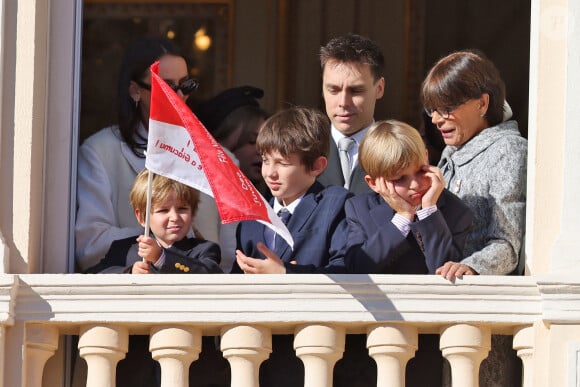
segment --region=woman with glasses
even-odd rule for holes
[[[442,136],[445,144],[439,165],[446,181],[446,187],[461,198],[472,210],[474,217],[474,226],[467,238],[463,261],[446,263],[435,272],[450,280],[467,275],[501,275],[513,273],[517,268],[524,235],[525,219],[527,157],[527,140],[521,136],[516,121],[505,119],[511,115],[511,110],[505,101],[505,86],[495,65],[481,53],[466,51],[459,51],[440,59],[429,72],[422,86],[422,101],[427,114]],[[491,352],[479,371],[482,385],[521,385],[521,363],[511,348],[511,337],[493,335]]]
[[[142,233],[142,227],[137,223],[129,202],[129,192],[136,176],[145,166],[145,152],[147,144],[151,80],[149,66],[159,59],[159,74],[176,92],[184,101],[197,87],[197,81],[189,77],[187,62],[172,42],[164,38],[148,37],[133,42],[127,49],[121,66],[118,83],[118,125],[105,128],[86,139],[79,149],[78,156],[77,199],[77,209],[75,229],[77,269],[83,271],[97,263],[104,257],[113,241]]]
[[[422,100],[428,115],[441,134],[446,145],[438,166],[442,169],[448,189],[464,200],[474,213],[474,227],[468,237],[464,251],[464,259],[460,262],[448,262],[436,271],[448,279],[476,274],[498,275],[509,274],[517,268],[524,233],[525,213],[527,157],[527,140],[521,136],[516,121],[504,121],[505,85],[493,63],[482,54],[469,51],[458,51],[439,60],[429,72],[422,86]]]

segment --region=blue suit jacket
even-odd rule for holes
[[[460,199],[445,189],[437,202],[438,210],[426,218],[412,223],[409,235],[405,238],[391,221],[395,211],[375,192],[359,195],[347,201],[345,210],[349,227],[348,245],[345,260],[348,271],[352,273],[417,274],[434,274],[436,269],[448,261],[460,261],[467,235],[473,223],[473,217],[471,211]],[[424,247],[424,253],[418,243],[417,232]]]
[[[340,186],[344,186],[344,177],[342,171],[337,145],[331,137],[330,145],[330,149],[328,157],[328,163],[326,168],[317,180],[324,186],[336,185]],[[348,189],[348,190],[356,194],[368,192],[370,191],[369,185],[365,182],[364,177],[366,174],[357,162],[352,172]]]
[[[186,237],[165,250],[165,261],[162,267],[158,270],[151,266],[153,273],[187,273],[191,274],[210,273],[222,273],[219,264],[221,257],[221,252],[219,246],[213,242],[195,238],[188,238]],[[131,237],[114,241],[106,255],[98,264],[88,269],[86,273],[130,273],[134,263],[143,259],[138,254],[138,243],[136,240],[138,236]],[[188,268],[187,272],[184,268]]]
[[[344,257],[347,233],[347,225],[345,219],[344,205],[346,200],[353,195],[342,187],[333,186],[325,188],[316,181],[309,189],[300,202],[291,217],[287,226],[294,240],[294,251],[285,243],[275,251],[284,263],[288,273],[311,273],[315,272],[332,273],[345,273]],[[237,247],[247,256],[257,258],[265,258],[257,249],[256,243],[261,242],[265,243],[264,236],[265,225],[255,221],[245,221],[238,224],[237,235]],[[231,273],[242,273],[240,268],[235,261]],[[296,260],[296,265],[289,263]]]

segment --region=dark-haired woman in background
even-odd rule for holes
[[[85,140],[79,149],[78,159],[77,196],[77,211],[75,229],[77,267],[82,271],[98,263],[105,255],[112,241],[143,233],[142,227],[137,223],[129,202],[129,193],[136,176],[145,166],[144,152],[147,146],[148,127],[150,100],[150,65],[159,60],[159,75],[184,99],[197,88],[197,82],[189,77],[186,61],[171,41],[161,38],[150,37],[137,40],[126,51],[121,68],[118,83],[118,124],[101,130]]]

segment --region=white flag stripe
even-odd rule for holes
[[[149,137],[146,161],[146,168],[158,174],[159,174],[193,187],[208,195],[213,196],[211,188],[203,171],[198,154],[195,152],[193,143],[187,130],[182,127],[154,120],[150,120],[149,131]]]

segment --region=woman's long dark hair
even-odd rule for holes
[[[177,47],[170,40],[159,37],[144,37],[133,42],[128,48],[124,56],[121,67],[118,82],[118,98],[119,102],[118,111],[118,125],[122,138],[137,157],[144,157],[143,150],[145,150],[147,145],[146,138],[136,135],[141,119],[140,109],[138,105],[131,97],[129,93],[130,81],[140,81],[146,76],[150,66],[162,56],[166,54],[178,56],[183,56]]]

